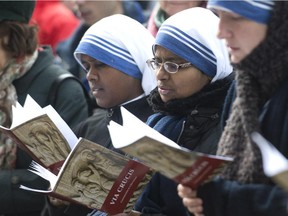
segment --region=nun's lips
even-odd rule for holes
[[[104,91],[104,89],[100,87],[90,87],[90,88],[92,92],[92,93],[102,91]]]
[[[158,86],[158,90],[161,95],[166,95],[170,93],[171,91],[172,93],[172,89],[168,87],[162,86]]]
[[[91,91],[94,97],[97,97],[95,98],[99,97],[104,93],[105,93],[104,89],[102,88],[91,88]]]

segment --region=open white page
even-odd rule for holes
[[[27,95],[26,99],[22,108],[22,106],[17,101],[16,106],[12,106],[12,111],[13,121],[10,128],[13,128],[31,119],[41,115],[45,114],[41,107],[38,104],[30,95]]]
[[[263,160],[263,168],[265,173],[268,177],[272,177],[277,175],[278,174],[283,172],[288,171],[288,160],[267,140],[260,134],[256,132],[255,132],[251,134],[251,136],[252,140],[258,145],[261,151]]]
[[[18,101],[17,100],[15,107],[13,104],[12,107],[12,117],[13,117],[12,119],[11,128],[15,126],[15,125],[19,125],[19,122],[24,121],[20,119],[23,117],[24,113],[24,109]]]
[[[179,145],[174,142],[157,131],[150,127],[135,116],[126,109],[123,107],[121,107],[121,110],[123,122],[123,126],[120,125],[113,121],[110,121],[110,123],[108,126],[109,131],[113,145],[116,148],[121,148],[130,144],[136,141],[145,136],[147,136],[170,146],[177,148],[181,148]]]
[[[31,191],[44,193],[48,193],[52,192],[55,186],[58,179],[56,175],[55,175],[47,169],[46,169],[39,164],[34,161],[33,160],[30,166],[30,170],[29,168],[28,170],[45,179],[50,182],[50,188],[46,190],[35,189],[33,188],[27,187],[23,185],[20,185],[20,188],[26,190]]]

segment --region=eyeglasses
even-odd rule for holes
[[[153,59],[148,59],[146,62],[149,67],[155,71],[158,71],[162,66],[163,65],[166,72],[171,73],[176,73],[178,72],[180,68],[186,68],[192,66],[191,63],[187,63],[179,64],[172,62],[167,61],[163,63],[158,62],[155,58],[151,58]]]

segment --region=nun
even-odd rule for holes
[[[149,117],[147,124],[167,137],[171,139],[181,146],[194,151],[211,154],[216,154],[217,144],[221,134],[221,130],[220,119],[226,94],[233,80],[233,69],[230,64],[228,52],[223,41],[218,39],[216,35],[219,19],[215,14],[207,9],[198,7],[182,11],[168,18],[161,26],[157,34],[153,47],[154,58],[148,60],[147,64],[154,70],[157,81],[157,87],[150,94],[148,98],[149,103],[152,107],[155,114]],[[177,184],[172,179],[168,179],[157,173],[152,179],[146,188],[135,206],[135,210],[142,213],[140,215],[150,215],[155,214],[162,215],[181,216],[186,214],[186,210],[180,198],[177,193]],[[178,158],[173,158],[171,162]]]

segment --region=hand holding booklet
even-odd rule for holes
[[[233,160],[232,158],[205,154],[188,150],[187,148],[182,148],[174,142],[161,134],[138,119],[123,107],[121,107],[123,122],[123,126],[111,121],[108,127],[114,147],[123,151],[139,160],[143,163],[167,177],[172,179],[177,182],[195,189],[200,185],[210,180],[218,173],[220,172],[223,167]]]

